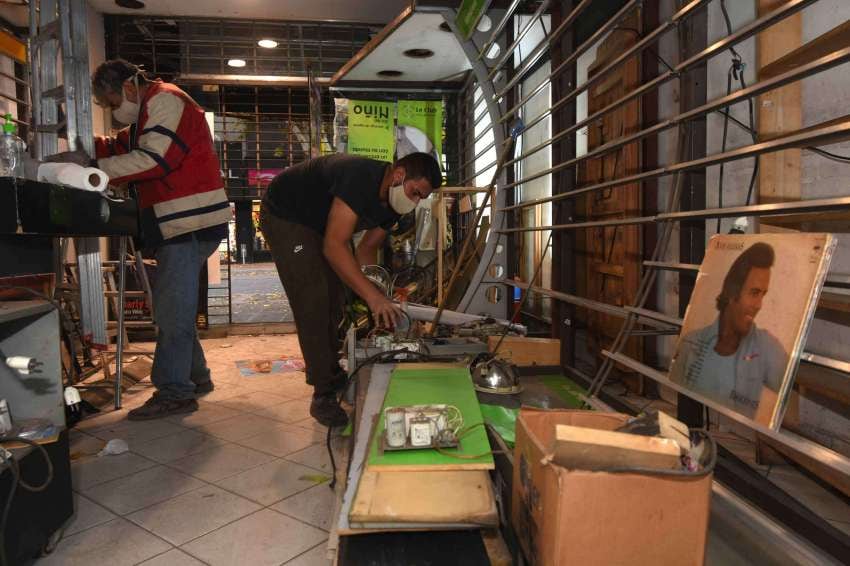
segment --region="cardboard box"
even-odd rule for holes
[[[526,557],[534,565],[703,565],[707,533],[712,476],[671,477],[667,476],[600,472],[563,468],[550,462],[557,424],[612,430],[618,427],[629,418],[623,414],[565,410],[550,411],[522,408],[517,422],[512,502],[512,522]]]

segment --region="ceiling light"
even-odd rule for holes
[[[432,50],[423,48],[415,48],[411,49],[408,49],[403,52],[405,56],[413,58],[427,58],[431,57],[435,54]]]
[[[141,9],[145,8],[145,3],[139,0],[115,0],[115,4],[120,7],[130,9]]]
[[[271,49],[275,48],[278,46],[278,42],[271,39],[262,39],[258,41],[258,45],[261,47]]]
[[[396,70],[382,70],[377,72],[377,75],[383,77],[397,77],[402,76],[403,72]]]
[[[241,68],[246,66],[246,61],[242,59],[230,59],[227,63],[229,66],[234,67]]]

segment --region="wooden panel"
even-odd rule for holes
[[[519,366],[560,366],[560,340],[556,339],[506,336],[499,347],[498,356]],[[489,336],[488,341],[488,350],[492,352],[500,340],[500,336]]]
[[[603,470],[610,468],[635,467],[672,470],[681,468],[680,447],[674,440],[669,439],[559,424],[556,428],[552,460],[555,464],[571,469]]]
[[[498,525],[498,515],[488,473],[484,471],[428,472],[390,472],[367,470],[362,475],[349,518],[352,523],[439,523],[472,524],[484,526]]]
[[[850,20],[836,27],[822,35],[793,50],[761,68],[758,75],[763,79],[774,77],[842,49],[850,47]]]
[[[801,199],[801,149],[790,149],[784,151],[766,154],[759,158],[759,202],[764,203],[795,201]],[[758,118],[757,126],[760,139],[776,136],[782,133],[797,130],[802,127],[802,85],[798,82],[764,94],[757,99]],[[759,79],[766,78],[761,71],[800,46],[802,42],[802,14],[798,13],[787,18],[757,35],[757,62]],[[786,0],[757,0],[758,15],[763,15],[786,3]]]
[[[636,226],[609,226],[580,232],[576,238],[579,261],[577,267],[577,294],[620,307],[634,304],[640,279],[642,251],[641,228]],[[642,211],[641,186],[636,183],[590,194],[576,202],[579,214],[587,220],[609,220],[640,215]],[[633,143],[599,158],[585,161],[578,169],[581,185],[592,184],[633,174],[639,171],[641,166],[640,143]],[[641,60],[635,56],[592,87],[588,93],[588,114],[596,112],[633,90],[640,84]],[[587,128],[588,150],[592,149],[640,130],[640,101],[633,101],[610,113]],[[600,350],[609,348],[623,323],[621,318],[597,312],[586,312],[582,321],[588,326],[588,352],[599,360]],[[592,76],[636,42],[637,35],[627,28],[637,28],[638,18],[633,16],[623,23],[623,29],[615,30],[599,47],[596,59],[587,72]],[[643,359],[640,338],[631,338],[623,350],[632,358]]]

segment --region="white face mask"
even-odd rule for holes
[[[408,214],[416,208],[417,202],[409,198],[404,191],[404,179],[402,179],[401,183],[390,187],[388,197],[390,207],[397,213],[403,215]]]
[[[122,101],[120,106],[112,111],[114,119],[123,124],[129,125],[134,123],[137,121],[140,107],[138,103],[131,102],[127,99],[122,87]],[[133,80],[136,87],[137,95],[138,97],[138,78],[134,76]]]

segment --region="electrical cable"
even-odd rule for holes
[[[17,460],[12,456],[7,458],[4,451],[0,455],[2,464],[8,464],[13,477],[10,489],[0,517],[0,566],[5,566],[9,564],[6,552],[5,535],[13,499],[19,486],[24,489],[31,492],[42,492],[50,485],[54,476],[54,468],[49,456],[43,446],[29,439],[16,436],[10,437],[0,437],[0,444],[8,442],[19,442],[31,446],[41,453],[45,459],[47,472],[44,482],[37,486],[31,485],[23,480]]]

